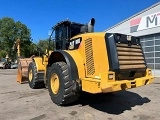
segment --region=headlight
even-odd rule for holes
[[[148,75],[152,75],[152,71],[150,70],[148,70]]]
[[[113,74],[109,74],[108,77],[109,80],[113,79]]]

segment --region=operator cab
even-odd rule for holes
[[[76,22],[71,22],[67,20],[68,21],[63,21],[54,26],[55,34],[55,49],[58,50],[64,50],[68,49],[68,43],[69,39],[76,35],[80,34],[81,33],[80,31],[82,26],[84,26],[83,24],[75,23]]]
[[[53,31],[55,31],[54,34],[55,32],[54,45],[54,49],[57,50],[66,50],[68,49],[69,43],[70,38],[71,38],[79,34],[89,32],[93,32],[93,28],[95,21],[95,20],[93,17],[90,22],[89,21],[88,25],[83,24],[69,21],[70,20],[66,20],[58,23],[51,29],[53,29],[52,33],[50,37],[50,41],[51,39],[52,34],[53,36]]]

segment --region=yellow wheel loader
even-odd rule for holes
[[[112,92],[134,88],[148,84],[153,83],[153,77],[150,69],[148,69],[146,63],[140,42],[140,38],[127,35],[115,33],[93,32],[95,21],[93,17],[88,24],[88,25],[72,22],[68,20],[59,23],[53,27],[53,31],[50,37],[50,43],[52,39],[54,43],[52,47],[53,52],[48,50],[46,54],[41,57],[34,57],[32,61],[29,65],[28,70],[29,86],[32,88],[38,88],[46,86],[48,89],[51,98],[54,103],[58,105],[63,105],[74,102],[78,99],[80,91],[84,91],[92,94]],[[56,37],[53,40],[53,35]],[[49,50],[51,47],[49,45]]]

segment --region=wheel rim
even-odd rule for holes
[[[31,83],[33,75],[32,73],[32,70],[29,70],[29,80]]]
[[[58,93],[59,89],[59,79],[58,75],[54,73],[53,75],[52,73],[51,80],[51,88],[53,93],[56,94]]]

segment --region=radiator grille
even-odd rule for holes
[[[95,73],[95,69],[93,55],[92,41],[92,39],[88,39],[86,40],[85,41],[85,51],[86,61],[86,65],[87,71],[86,69],[87,75],[93,75]]]
[[[144,68],[146,67],[144,58],[142,50],[140,46],[134,45],[128,46],[128,44],[117,44],[119,43],[116,44],[117,48],[119,63],[119,68],[122,69],[129,69],[140,68]]]

